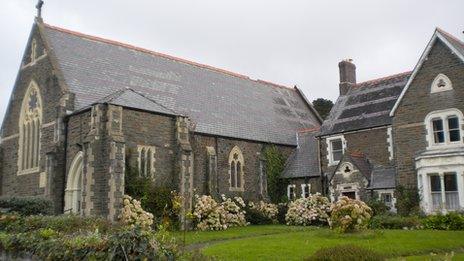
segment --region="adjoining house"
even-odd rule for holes
[[[382,200],[394,209],[396,186],[414,187],[419,190],[422,209],[427,213],[459,210],[464,208],[464,141],[463,137],[464,117],[464,42],[437,28],[413,71],[394,75],[362,83],[356,83],[356,68],[350,59],[339,62],[340,74],[340,94],[327,120],[323,123],[319,134],[321,170],[327,192],[333,200],[342,195],[365,200],[376,197]]]

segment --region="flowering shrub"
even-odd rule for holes
[[[263,201],[259,201],[258,203],[249,202],[248,204],[248,208],[246,213],[247,215],[247,221],[248,221],[253,224],[264,224],[277,223],[277,219],[279,211],[277,205],[271,203],[267,203]]]
[[[324,224],[328,222],[330,210],[330,202],[328,198],[324,197],[318,193],[317,193],[305,198],[300,198],[296,200],[289,203],[288,210],[285,218],[287,225],[300,225],[307,226],[305,225]]]
[[[151,225],[153,224],[153,214],[150,213],[143,210],[140,202],[127,195],[125,195],[123,199],[123,208],[120,217],[121,221],[125,224],[133,227],[135,226],[139,226],[144,229],[151,229]]]
[[[372,215],[372,211],[370,207],[365,203],[359,200],[350,199],[350,198],[342,196],[338,201],[332,204],[331,209],[331,216],[329,222],[331,228],[336,230],[342,233],[349,231],[358,230],[367,228]]]
[[[246,226],[245,213],[246,212],[242,210],[245,206],[244,200],[239,197],[235,197],[233,200],[224,196],[224,195],[221,196],[222,202],[218,203],[210,196],[205,195],[201,196],[196,195],[196,203],[194,207],[193,216],[196,222],[196,228],[202,230],[224,230],[230,227],[237,226]]]

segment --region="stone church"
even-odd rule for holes
[[[413,71],[360,83],[356,83],[356,67],[351,59],[339,62],[340,81],[339,86],[340,95],[326,120],[322,120],[300,89],[287,87],[114,41],[84,34],[46,24],[39,16],[33,25],[0,132],[0,196],[43,196],[54,201],[55,213],[74,213],[105,216],[110,220],[116,219],[125,187],[124,178],[126,165],[136,168],[141,175],[152,178],[157,185],[172,188],[187,199],[184,207],[188,208],[194,194],[241,196],[246,200],[267,200],[266,166],[262,151],[269,146],[276,146],[287,160],[281,177],[288,181],[287,196],[290,200],[320,192],[335,200],[341,195],[364,200],[377,197],[395,210],[397,186],[416,187],[420,194],[422,208],[426,213],[464,209],[464,42],[439,29],[435,31]]]
[[[305,130],[319,129],[322,120],[299,88],[290,88],[114,41],[79,33],[45,24],[39,16],[33,25],[1,129],[1,143],[0,143],[1,196],[44,196],[53,200],[56,213],[79,213],[83,215],[103,215],[114,221],[124,192],[125,159],[130,159],[131,166],[137,167],[141,175],[152,178],[160,186],[172,187],[187,199],[191,199],[194,194],[241,196],[248,200],[267,199],[265,167],[262,153],[267,146],[275,145],[285,157],[297,154],[300,148],[317,145],[305,143]],[[320,172],[308,172],[309,176],[319,177]],[[305,144],[298,147],[298,137]],[[191,200],[186,200],[186,208]]]

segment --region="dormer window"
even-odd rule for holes
[[[448,77],[446,75],[442,74],[438,74],[432,83],[431,88],[431,93],[435,93],[444,91],[453,90],[452,83]]]
[[[427,139],[429,144],[428,148],[433,148],[435,147],[440,148],[444,146],[449,146],[462,145],[462,140],[463,140],[461,131],[463,120],[464,120],[461,111],[454,109],[450,109],[448,110],[438,111],[430,113],[426,118],[425,122],[428,134]]]

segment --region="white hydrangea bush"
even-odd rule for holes
[[[249,205],[248,203],[249,208],[258,212],[265,217],[276,222],[279,211],[277,205],[271,203],[267,203],[263,201],[259,201],[258,203],[249,202]]]
[[[123,208],[119,217],[122,223],[131,226],[139,226],[144,229],[150,230],[153,223],[153,214],[146,211],[141,207],[141,202],[127,195],[124,195],[123,200]]]
[[[304,226],[320,224],[324,224],[328,222],[331,206],[329,199],[327,197],[323,197],[320,193],[316,193],[308,196],[307,198],[300,198],[294,201],[290,202],[288,206],[288,210],[285,218],[287,225],[295,225]]]
[[[349,197],[341,196],[338,201],[332,204],[331,209],[331,216],[329,220],[329,224],[331,228],[343,233],[348,231],[352,231],[366,229],[372,216],[372,210],[365,202],[358,200],[347,198]]]
[[[228,198],[223,195],[221,197],[222,201],[220,204],[210,196],[206,195],[201,196],[195,195],[196,203],[194,207],[193,216],[196,222],[196,228],[200,230],[224,230],[230,227],[239,226],[245,226],[248,224],[245,219],[245,212],[243,209],[245,206],[243,199],[239,197],[235,197],[234,199]]]

